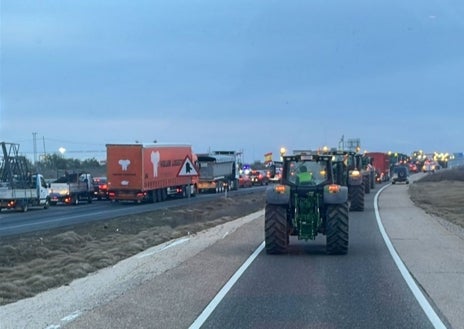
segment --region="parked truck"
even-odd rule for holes
[[[375,166],[376,176],[376,182],[379,183],[385,182],[390,180],[390,158],[388,154],[387,153],[377,152],[370,152],[365,155],[369,156],[372,160],[374,168]]]
[[[49,208],[48,186],[43,176],[38,173],[32,174],[29,169],[27,161],[25,157],[19,155],[19,144],[12,143],[0,142],[3,156],[0,165],[0,210],[5,209],[13,209],[25,212],[31,207],[40,207],[45,209]]]
[[[66,172],[65,175],[59,178],[50,184],[50,192],[49,196],[51,205],[56,205],[59,203],[71,204],[76,205],[83,201],[88,203],[92,203],[95,188],[93,182],[93,178],[90,173],[80,172]]]
[[[198,192],[214,192],[218,193],[224,191],[225,189],[232,190],[236,190],[238,187],[239,172],[238,167],[238,154],[234,151],[213,151],[213,152],[202,154],[197,154],[197,163],[199,170]]]
[[[170,197],[186,197],[193,196],[197,193],[198,171],[194,164],[196,160],[195,156],[190,145],[180,144],[137,144],[107,144],[107,170],[108,198],[114,202],[124,201],[140,203],[145,202],[153,203],[163,201]]]

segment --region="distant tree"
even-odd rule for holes
[[[101,166],[98,160],[94,158],[90,158],[92,159],[85,159],[82,163],[82,167],[87,168],[97,168],[101,167]]]
[[[252,168],[255,169],[264,169],[265,167],[264,163],[260,162],[262,161],[257,160],[256,159],[252,165]]]

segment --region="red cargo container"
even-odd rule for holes
[[[164,201],[169,196],[176,196],[183,197],[196,194],[196,186],[198,179],[198,171],[194,164],[196,160],[190,145],[170,144],[107,144],[107,164],[108,196],[110,200],[117,201],[154,202]]]
[[[390,159],[388,154],[387,153],[377,152],[370,152],[365,155],[370,156],[373,161],[373,165],[376,171],[376,181],[379,183],[387,181],[391,180],[390,179]]]

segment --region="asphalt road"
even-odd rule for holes
[[[377,225],[373,207],[374,192],[367,196],[365,212],[350,212],[350,252],[343,256],[329,256],[325,254],[325,238],[309,242],[292,241],[289,255],[270,256],[261,251],[234,284],[229,286],[228,281],[256,250],[261,250],[263,237],[263,212],[209,230],[195,236],[186,237],[151,249],[89,277],[77,280],[68,286],[50,291],[36,297],[0,308],[0,314],[5,320],[5,328],[190,328],[196,328],[198,317],[225,286],[230,288],[202,324],[201,328],[430,328],[434,327],[408,286],[388,250]],[[430,305],[448,328],[462,328],[462,316],[453,318],[453,314],[462,313],[458,303],[436,304],[433,290],[440,291],[438,275],[418,281],[430,298]],[[405,189],[399,186],[387,188],[386,198],[380,198],[381,212],[392,215],[399,220],[412,221],[407,212],[411,204],[402,205]],[[409,253],[415,240],[423,245],[421,238],[409,238],[408,248],[400,248],[404,260],[416,256],[412,268],[419,270],[419,263],[426,264],[431,261]],[[395,243],[402,243],[398,228],[391,217],[384,216],[390,222],[386,230],[395,236]],[[443,288],[451,296],[459,287],[459,280],[456,287],[449,284]],[[402,208],[400,217],[392,210]],[[446,317],[452,320],[450,325]]]
[[[429,321],[411,293],[394,263],[378,230],[373,210],[373,192],[366,197],[366,208],[364,212],[350,212],[350,242],[349,253],[344,256],[326,256],[325,251],[325,237],[309,243],[293,240],[289,254],[282,256],[271,256],[264,253],[260,254],[207,320],[202,328],[433,328]]]
[[[68,205],[60,204],[56,206],[51,206],[47,209],[37,208],[27,212],[5,211],[0,212],[0,237],[62,227],[79,224],[92,221],[97,221],[127,215],[141,213],[158,209],[183,205],[189,202],[192,203],[205,202],[223,195],[224,194],[200,194],[188,199],[169,199],[164,202],[152,204],[114,203],[105,200],[99,201],[95,201],[90,204],[86,203],[82,203],[78,205]],[[262,187],[254,187],[227,192],[231,194],[246,193],[252,190],[261,189],[265,189]]]

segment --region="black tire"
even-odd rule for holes
[[[365,194],[369,194],[370,192],[370,180],[369,176],[363,176],[364,189],[365,193]]]
[[[164,189],[161,189],[161,199],[162,201],[166,201],[168,197],[166,188],[162,188]]]
[[[157,189],[155,192],[156,198],[155,202],[161,202],[162,200],[162,193],[160,189]]]
[[[45,203],[43,207],[44,209],[48,209],[50,205],[50,203],[48,199],[45,201]]]
[[[287,211],[285,206],[277,205],[266,205],[265,210],[265,245],[267,254],[281,254],[286,252],[289,242],[289,234],[287,226]]]
[[[350,202],[351,200],[350,207],[350,211],[364,211],[364,198],[365,200],[364,186],[363,184],[359,184],[361,185],[350,186]]]
[[[25,201],[21,208],[22,213],[23,212],[27,212],[29,209],[29,207],[27,201]]]
[[[348,208],[347,204],[339,204],[335,205],[330,205],[327,207],[326,220],[326,250],[328,254],[345,254],[348,252],[349,236],[349,223]]]

